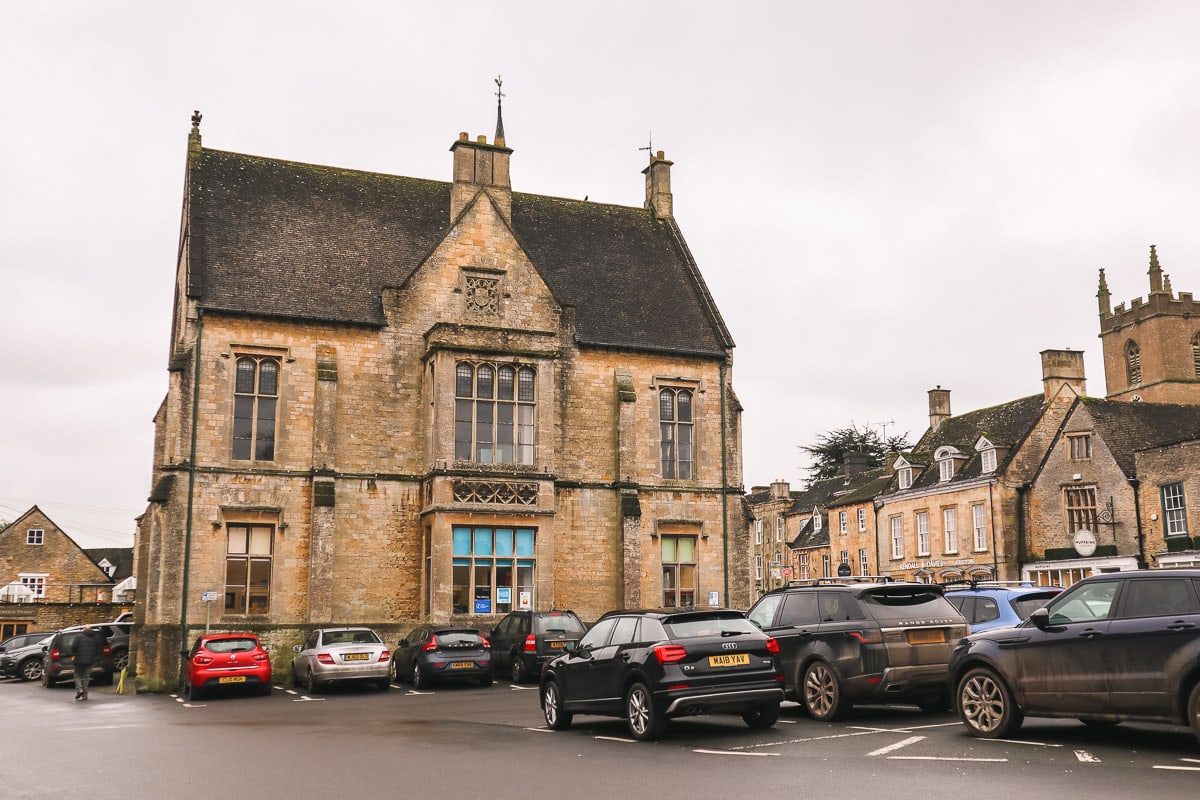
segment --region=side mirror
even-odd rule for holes
[[[1044,630],[1050,627],[1050,622],[1048,609],[1044,607],[1036,610],[1030,615],[1029,620],[1039,629]]]
[[[568,654],[575,654],[579,649],[579,645],[578,641],[567,641],[563,647],[563,651]]]
[[[293,649],[293,652],[298,653],[301,651],[301,645],[294,645],[292,649]]]

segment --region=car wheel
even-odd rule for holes
[[[396,658],[393,656],[390,663],[390,668],[391,682],[398,684],[402,682],[399,674],[398,674]]]
[[[41,685],[45,688],[53,688],[55,684],[54,680],[51,676],[49,670],[45,669],[44,663],[41,678]]]
[[[937,695],[931,696],[919,699],[917,702],[918,707],[923,711],[929,713],[938,713],[950,710],[950,701],[948,696],[944,692]]]
[[[742,713],[742,719],[749,728],[758,730],[767,729],[775,725],[780,715],[780,707],[777,703],[758,707]]]
[[[418,690],[426,688],[428,684],[428,680],[420,666],[419,662],[414,661],[411,676],[411,684],[414,690]]]
[[[313,694],[317,693],[320,687],[320,684],[315,677],[311,668],[309,668],[306,673],[305,682],[305,689],[309,694]]]
[[[128,650],[119,650],[113,653],[114,663],[114,671],[117,672],[127,669],[129,661]]]
[[[25,681],[39,681],[42,677],[44,668],[41,659],[37,658],[28,658],[20,664],[17,671],[20,678]]]
[[[1200,741],[1200,683],[1193,687],[1190,694],[1187,709],[1190,726],[1196,738]]]
[[[644,683],[635,683],[627,691],[625,704],[627,724],[632,736],[639,741],[646,741],[658,739],[665,733],[666,721],[654,706],[653,697]]]
[[[563,710],[560,689],[555,681],[548,681],[542,689],[542,705],[545,719],[548,727],[554,730],[565,730],[570,727],[573,717],[572,713]]]
[[[191,684],[190,680],[185,682],[183,693],[185,699],[189,702],[196,702],[203,698],[203,690]]]
[[[803,704],[812,718],[819,721],[832,721],[838,719],[845,711],[847,706],[842,697],[837,677],[830,665],[822,661],[815,661],[806,669],[802,683],[803,689]]]
[[[991,739],[1002,738],[1018,728],[1023,720],[1023,715],[1017,707],[1011,692],[995,672],[986,668],[977,668],[968,672],[959,684],[957,693],[960,718],[970,734],[977,737]]]
[[[523,683],[528,677],[523,658],[517,654],[513,654],[510,661],[510,676],[513,683],[518,684]]]

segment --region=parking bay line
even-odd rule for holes
[[[887,756],[888,760],[905,760],[928,761],[970,762],[995,763],[1004,763],[1008,762],[1008,758],[981,758],[959,757],[947,756],[943,757],[935,756]]]
[[[776,757],[780,755],[779,753],[754,753],[729,750],[693,749],[693,753],[706,754],[743,756],[762,757]]]
[[[1078,761],[1082,763],[1101,763],[1101,759],[1084,750],[1076,750],[1074,753]]]
[[[1153,769],[1176,771],[1191,771],[1200,772],[1200,767],[1177,766],[1171,765],[1154,765]]]
[[[867,754],[869,756],[877,756],[887,754],[924,740],[927,737],[921,736],[913,736],[908,738],[884,747],[878,749]]]

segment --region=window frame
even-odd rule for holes
[[[755,520],[755,545],[763,545],[763,520],[760,518]]]
[[[230,616],[257,616],[270,614],[274,566],[274,542],[278,528],[274,523],[230,521],[226,523],[225,530],[226,545],[224,577],[224,614]],[[255,549],[255,531],[266,534],[268,548],[266,553]],[[244,550],[234,550],[235,540],[233,534],[235,530],[244,532]],[[238,574],[230,568],[235,565],[244,565],[242,581],[234,581]],[[263,564],[267,565],[265,586],[255,584],[256,577],[261,580]]]
[[[452,615],[497,616],[517,610],[536,609],[537,545],[539,529],[528,525],[479,525],[463,523],[451,525],[451,611]],[[477,610],[477,603],[486,600],[487,610]],[[503,599],[503,589],[507,589],[507,601]],[[528,603],[521,599],[528,592]]]
[[[987,523],[986,506],[981,503],[971,505],[972,521],[972,532],[973,536],[972,541],[974,553],[988,552],[987,531]]]
[[[695,405],[698,392],[690,386],[659,386],[657,398],[659,430],[660,468],[663,479],[687,481],[695,480],[695,422],[696,416]],[[683,419],[682,408],[687,408],[687,420]],[[684,397],[688,399],[684,405],[679,402]],[[665,402],[669,396],[670,402]]]
[[[26,532],[26,545],[35,546],[43,546],[45,539],[45,529],[41,528],[29,528]]]
[[[1160,505],[1162,512],[1163,534],[1165,538],[1189,535],[1187,516],[1185,488],[1182,482],[1173,482],[1160,485]]]
[[[32,591],[35,599],[45,599],[47,586],[49,582],[49,573],[18,573],[18,579],[21,584]]]
[[[457,359],[454,364],[454,458],[456,462],[476,464],[533,466],[536,461],[539,372],[533,364],[516,361]]]
[[[1143,381],[1143,375],[1142,366],[1140,358],[1140,348],[1134,340],[1130,339],[1125,344],[1124,351],[1127,382],[1130,387],[1140,386]]]
[[[994,473],[997,468],[997,454],[994,447],[984,449],[980,453],[981,463],[980,468],[982,473]]]
[[[898,488],[901,490],[905,490],[911,488],[913,482],[912,469],[913,468],[905,466],[898,470],[897,473]]]
[[[231,459],[235,461],[275,462],[278,442],[279,408],[281,403],[282,365],[283,358],[279,355],[250,352],[239,352],[234,355],[233,386],[233,411],[231,417]],[[269,365],[274,367],[273,391],[264,388],[264,367]],[[251,385],[247,388],[243,383],[244,372],[241,365],[253,363]],[[270,417],[263,416],[269,407]],[[264,430],[269,420],[270,431]]]
[[[699,536],[692,533],[660,533],[659,550],[663,581],[662,588],[663,608],[681,608],[694,607],[699,591]],[[692,561],[679,560],[679,544],[684,541],[689,541],[691,549]],[[667,561],[667,542],[674,542],[675,560]],[[690,572],[690,586],[684,586],[685,568]],[[668,575],[674,575],[673,585],[668,589]],[[684,597],[690,593],[691,602],[682,602]],[[668,591],[673,595],[672,602],[668,602]]]
[[[949,555],[958,554],[957,507],[946,507],[942,509],[943,523],[944,554]]]
[[[1066,434],[1067,443],[1068,459],[1074,461],[1082,461],[1091,459],[1091,437],[1090,433]]]
[[[864,532],[867,530],[866,521],[866,509],[861,507],[857,509],[858,528],[859,532]]]
[[[839,512],[839,533],[842,537],[848,535],[848,511],[843,510]]]
[[[889,518],[889,525],[892,560],[899,560],[904,558],[902,515],[894,515]]]
[[[927,557],[931,554],[930,547],[930,538],[929,515],[927,510],[915,511],[914,517],[914,521],[916,529],[917,543],[917,557]]]
[[[1063,504],[1067,533],[1071,535],[1080,530],[1086,530],[1097,533],[1098,511],[1096,489],[1095,485],[1072,485],[1063,488]]]

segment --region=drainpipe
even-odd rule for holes
[[[991,526],[992,530],[991,534],[993,559],[993,580],[1000,580],[998,569],[997,534],[995,521],[996,513],[994,502],[993,489],[996,482],[990,481],[988,485],[989,489],[989,508],[991,520]]]
[[[728,543],[727,484],[727,430],[725,390],[726,370],[726,361],[722,360],[719,367],[720,394],[721,436],[721,488],[720,492],[722,509],[723,574],[724,578],[724,589],[725,607],[731,607],[729,598]]]
[[[188,623],[187,617],[191,548],[193,529],[193,509],[196,466],[198,412],[200,377],[201,349],[203,326],[203,308],[198,313],[194,365],[191,434],[189,468],[188,499],[185,532],[185,547],[181,593],[181,640],[179,686],[183,685],[187,651]]]
[[[1128,480],[1133,489],[1135,516],[1136,533],[1138,552],[1138,568],[1144,569],[1148,568],[1148,562],[1146,558],[1145,545],[1145,538],[1140,511],[1140,494],[1139,490],[1140,482],[1137,478],[1132,478]],[[1116,526],[1113,526],[1115,544],[1115,534]]]
[[[1027,483],[1018,487],[1017,542],[1016,565],[1019,579],[1024,580],[1023,563],[1022,558],[1026,551],[1026,540],[1027,534],[1025,521],[1027,515],[1028,495],[1031,485]]]

